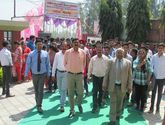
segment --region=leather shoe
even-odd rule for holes
[[[6,95],[6,98],[10,97],[14,97],[16,95],[12,95],[8,94],[10,95]]]
[[[156,113],[157,115],[160,111],[158,107],[156,110]]]
[[[151,109],[147,112],[150,114],[153,113],[153,108],[149,108]]]
[[[116,122],[114,121],[112,121],[108,124],[111,125],[116,125]]]
[[[75,116],[75,112],[74,111],[70,111],[69,116],[68,114],[68,118],[73,118]]]
[[[116,120],[120,120],[120,116],[116,116]]]
[[[38,114],[39,113],[43,113],[43,111],[41,107],[37,107]]]
[[[82,113],[83,113],[83,110],[81,104],[79,107],[78,105],[79,112]]]
[[[3,91],[2,94],[3,95],[7,94]]]
[[[96,108],[93,108],[92,111],[92,113],[96,113]]]
[[[64,107],[62,105],[60,108],[60,112],[64,112]]]

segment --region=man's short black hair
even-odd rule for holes
[[[9,42],[7,41],[3,41],[2,45],[3,47],[7,47],[9,44]]]
[[[159,43],[158,46],[159,48],[160,46],[164,47],[164,43]]]
[[[126,42],[125,42],[121,45],[123,46],[127,46],[130,45]]]
[[[138,52],[138,49],[134,48],[130,50],[135,53],[136,56]]]
[[[140,49],[142,49],[146,51],[147,53],[148,51],[148,49],[145,45],[144,47],[140,47]]]
[[[36,38],[35,44],[39,43],[40,41],[42,44],[42,38]]]
[[[30,41],[31,40],[36,37],[33,35],[31,35],[30,37]]]
[[[17,45],[21,45],[19,41],[15,41],[14,44]]]
[[[79,40],[78,38],[72,38],[72,43],[76,41],[80,41]]]

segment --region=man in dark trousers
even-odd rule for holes
[[[26,78],[28,74],[28,72],[31,68],[32,76],[33,84],[35,92],[35,95],[37,110],[40,114],[41,113],[43,112],[42,107],[43,93],[44,83],[45,79],[49,76],[50,66],[48,54],[46,51],[42,50],[42,40],[38,38],[36,41],[36,49],[31,52],[28,56],[26,64],[25,75]]]
[[[11,53],[7,48],[9,44],[9,42],[5,41],[4,41],[2,45],[3,45],[3,48],[0,52],[0,63],[2,67],[3,73],[3,82],[2,86],[3,90],[2,91],[2,95],[5,95],[6,93],[6,97],[12,97],[15,95],[11,95],[10,92],[9,85],[11,81],[11,77],[12,77],[11,71],[13,63],[12,62],[12,58]]]

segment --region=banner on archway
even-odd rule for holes
[[[55,0],[45,0],[45,12],[46,16],[51,18],[52,17],[60,18],[75,19],[80,18],[80,12],[79,14],[80,8],[79,4],[67,2],[63,2]]]

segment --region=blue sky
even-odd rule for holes
[[[16,0],[16,16],[25,16],[27,11],[32,9],[36,7],[36,6],[40,4],[45,0]],[[0,9],[1,14],[0,15],[0,20],[11,20],[11,16],[12,18],[14,14],[14,0],[1,0]],[[83,2],[86,0],[57,0],[60,1],[76,2]]]

